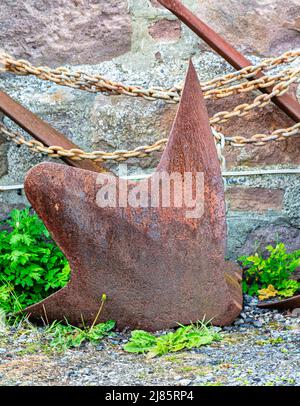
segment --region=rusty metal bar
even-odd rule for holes
[[[0,111],[7,116],[36,139],[47,146],[60,146],[66,149],[78,148],[78,146],[41,119],[21,105],[4,92],[0,90]],[[73,160],[63,157],[61,159],[72,166],[96,172],[104,172],[107,170],[99,164],[88,160]]]
[[[223,38],[207,25],[203,22],[178,0],[159,0],[157,1],[165,7],[175,15],[213,49],[237,70],[252,65],[251,61],[250,61],[239,52]],[[272,101],[291,118],[296,122],[300,122],[300,104],[289,95],[286,94],[279,97],[273,97]],[[260,88],[259,90],[264,93],[270,93],[273,89],[272,88]],[[263,75],[258,73],[257,77],[261,77]]]

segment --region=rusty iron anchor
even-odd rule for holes
[[[141,328],[152,331],[174,327],[179,323],[185,324],[206,318],[216,325],[229,325],[239,314],[242,308],[241,271],[236,264],[224,260],[226,241],[226,225],[224,192],[219,162],[199,81],[195,69],[190,63],[181,100],[168,142],[155,173],[145,180],[143,185],[149,185],[153,176],[164,173],[170,174],[190,172],[195,177],[197,173],[204,173],[204,188],[203,213],[199,218],[186,218],[187,206],[178,207],[173,203],[168,207],[163,207],[161,201],[157,207],[121,207],[119,200],[116,207],[98,207],[97,196],[106,175],[58,164],[44,163],[37,165],[28,172],[25,182],[25,192],[32,205],[69,261],[72,270],[71,279],[68,285],[39,303],[24,310],[34,319],[43,318],[46,312],[48,321],[65,318],[74,324],[80,324],[82,319],[91,324],[97,314],[102,294],[106,293],[107,299],[99,321],[114,319],[119,327]],[[105,186],[112,186],[117,179],[117,191],[128,185],[128,181],[112,176]],[[129,186],[127,198],[133,189],[142,183],[132,181]]]

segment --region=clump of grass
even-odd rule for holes
[[[142,330],[136,330],[131,333],[131,337],[128,343],[124,346],[124,350],[131,353],[147,353],[149,357],[161,356],[171,352],[176,352],[185,349],[197,348],[203,345],[211,344],[212,342],[221,340],[221,336],[214,327],[209,326],[209,323],[204,323],[203,321],[199,321],[195,324],[191,324],[187,326],[179,325],[180,327],[174,332],[170,332],[161,336],[157,336]]]
[[[60,352],[64,351],[70,348],[80,347],[85,342],[89,342],[95,345],[111,332],[115,326],[115,321],[111,320],[97,324],[99,318],[105,302],[107,298],[106,294],[102,294],[100,307],[93,322],[90,327],[86,327],[83,319],[83,327],[81,328],[73,326],[66,321],[66,325],[56,321],[46,328],[46,333],[50,339],[50,345],[55,351]]]
[[[6,314],[15,313],[22,309],[22,305],[20,301],[20,295],[17,294],[15,289],[12,283],[9,282],[5,277],[0,275],[0,310]]]
[[[103,293],[97,314],[91,326],[86,326],[82,317],[82,328],[71,325],[65,318],[65,323],[56,321],[49,325],[47,315],[45,311],[44,328],[38,327],[30,322],[27,315],[13,315],[6,318],[4,312],[0,313],[0,343],[7,345],[8,337],[12,338],[15,343],[21,338],[31,338],[27,343],[27,339],[22,341],[21,348],[18,354],[25,354],[41,352],[48,354],[57,353],[61,353],[71,348],[79,347],[86,342],[97,344],[106,336],[114,334],[112,331],[115,326],[115,321],[111,320],[101,323],[97,323],[106,300],[106,295]]]
[[[49,337],[50,341],[50,346],[54,351],[58,352],[62,352],[68,349],[73,348],[79,347],[85,342],[91,342],[92,344],[96,344],[100,341],[112,331],[115,326],[115,321],[109,320],[106,322],[96,324],[91,328],[81,328],[70,325],[67,321],[65,325],[56,321],[53,323],[46,329],[45,334]]]

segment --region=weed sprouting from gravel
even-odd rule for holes
[[[157,336],[141,330],[132,331],[130,340],[124,347],[125,351],[133,353],[147,353],[148,357],[152,357],[164,355],[170,352],[176,352],[185,349],[197,348],[201,346],[210,344],[215,341],[219,341],[223,338],[221,336],[214,327],[209,326],[209,324],[199,321],[195,324],[191,324],[187,326],[180,325],[180,327],[174,332],[170,332],[163,335]]]

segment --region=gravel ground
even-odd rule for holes
[[[124,385],[191,385],[218,386],[237,385],[300,386],[300,319],[288,313],[280,313],[276,311],[260,310],[256,307],[256,300],[246,296],[243,312],[233,325],[222,330],[223,340],[214,344],[189,351],[169,354],[159,358],[149,359],[145,356],[125,353],[121,348],[130,336],[126,332],[118,333],[113,337],[104,339],[98,346],[87,344],[80,348],[69,350],[60,355],[51,353],[43,344],[43,328],[23,332],[13,327],[0,336],[0,385]]]

